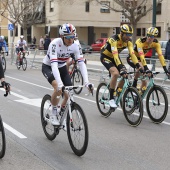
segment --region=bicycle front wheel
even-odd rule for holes
[[[109,90],[106,83],[104,82],[103,82],[99,84],[97,88],[96,95],[96,102],[98,109],[102,115],[102,116],[107,117],[111,115],[110,104],[109,106],[110,95]]]
[[[5,72],[6,70],[6,61],[5,57],[2,57],[1,61],[2,59],[1,63],[2,62],[3,71]]]
[[[123,98],[122,107],[124,114],[125,117],[128,122],[131,126],[137,126],[141,123],[143,116],[143,103],[140,95],[136,88],[132,87],[128,87],[124,93]]]
[[[27,69],[27,61],[25,57],[23,57],[22,60],[22,67],[24,71]]]
[[[3,158],[5,154],[6,148],[6,144],[5,133],[3,123],[0,115],[0,158]]]
[[[73,103],[71,110],[72,118],[71,120],[68,112],[67,119],[67,133],[69,142],[71,147],[73,151],[77,156],[81,156],[86,152],[88,144],[89,135],[88,130],[88,126],[86,118],[84,112],[80,106],[76,103]]]
[[[72,79],[72,82],[73,86],[79,85],[83,85],[83,78],[81,73],[80,70],[76,69],[78,70],[74,71]],[[83,88],[82,87],[74,89],[74,91],[76,94],[80,94]]]
[[[146,98],[146,108],[148,115],[150,118],[154,123],[161,123],[166,118],[168,111],[168,99],[166,94],[164,90],[161,86],[155,85],[149,90],[149,91]]]
[[[55,131],[54,126],[48,121],[52,110],[51,101],[51,96],[47,94],[47,95],[44,96],[41,103],[41,121],[43,129],[44,132],[47,138],[52,141],[53,140],[55,139],[57,135]]]

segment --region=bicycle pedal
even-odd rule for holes
[[[116,108],[112,108],[111,106],[110,111],[113,112],[117,109]]]

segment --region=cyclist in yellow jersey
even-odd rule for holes
[[[117,106],[114,100],[114,94],[113,96],[116,87],[117,79],[120,73],[122,75],[127,74],[126,69],[119,56],[119,53],[126,48],[128,48],[129,52],[130,55],[135,66],[142,71],[138,62],[138,60],[134,53],[133,46],[131,39],[131,37],[133,33],[133,29],[130,25],[124,24],[120,27],[120,34],[113,35],[112,37],[109,37],[107,41],[103,47],[101,47],[101,56],[100,58],[101,62],[106,68],[109,71],[111,75],[110,90],[109,88],[110,94],[110,102],[109,100],[110,107],[114,108],[118,107]],[[121,87],[122,87],[124,82],[120,82],[118,86]]]
[[[151,49],[155,49],[158,55],[158,57],[163,68],[166,74],[169,74],[167,68],[166,69],[166,64],[164,58],[164,56],[162,54],[161,46],[158,40],[154,38],[159,34],[157,33],[159,33],[157,28],[153,27],[151,27],[147,29],[147,36],[142,38],[137,39],[135,44],[134,49],[135,54],[137,57],[139,61],[140,66],[142,67],[148,76],[151,76],[152,72],[148,67],[145,58],[145,54]],[[138,78],[140,75],[141,74],[137,71],[134,78],[133,86],[135,87],[137,86],[137,82]],[[132,61],[131,63],[131,59],[130,55],[127,59],[128,64],[132,67],[135,68],[135,66]],[[147,82],[143,80],[142,83],[141,88],[146,87],[147,83]]]

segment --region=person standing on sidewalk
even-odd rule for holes
[[[128,47],[129,53],[132,58],[133,63],[134,63],[137,68],[141,69],[137,59],[134,53],[133,46],[131,39],[133,33],[133,29],[130,25],[126,24],[123,24],[120,28],[120,34],[112,35],[114,36],[109,37],[106,43],[101,49],[101,56],[100,58],[101,62],[111,74],[110,89],[109,88],[110,94],[110,99],[109,103],[110,107],[114,108],[118,107],[117,106],[114,99],[114,94],[117,83],[117,79],[119,75],[119,74],[124,75],[124,73],[126,77],[126,69],[119,56],[119,53]],[[119,88],[122,88],[124,83],[122,80],[118,85]]]
[[[47,54],[47,52],[49,45],[51,42],[51,40],[47,34],[46,34],[44,42],[44,53]]]
[[[145,54],[151,49],[155,49],[158,55],[158,57],[163,68],[163,69],[168,76],[169,74],[169,73],[166,67],[166,62],[165,64],[164,56],[162,54],[161,46],[159,42],[155,37],[157,37],[159,32],[158,33],[158,29],[155,27],[149,27],[147,30],[147,36],[145,37],[140,38],[136,40],[136,42],[134,46],[134,50],[135,54],[137,57],[139,61],[140,66],[144,69],[145,73],[149,75],[147,76],[151,76],[152,75],[152,71],[148,68],[145,58]],[[133,83],[133,87],[135,87],[137,86],[137,82],[140,75],[140,73],[136,71]],[[127,59],[128,64],[132,67],[135,68],[135,65],[131,62],[131,58],[130,55]],[[146,80],[142,80],[141,89],[145,89],[147,84],[147,82]]]

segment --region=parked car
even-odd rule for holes
[[[100,51],[101,47],[105,44],[108,38],[100,38],[96,40],[94,44],[91,44],[92,50],[95,51]]]
[[[92,47],[88,45],[83,41],[80,40],[79,42],[80,42],[82,48],[82,52],[83,54],[87,53],[91,53],[92,51]]]

